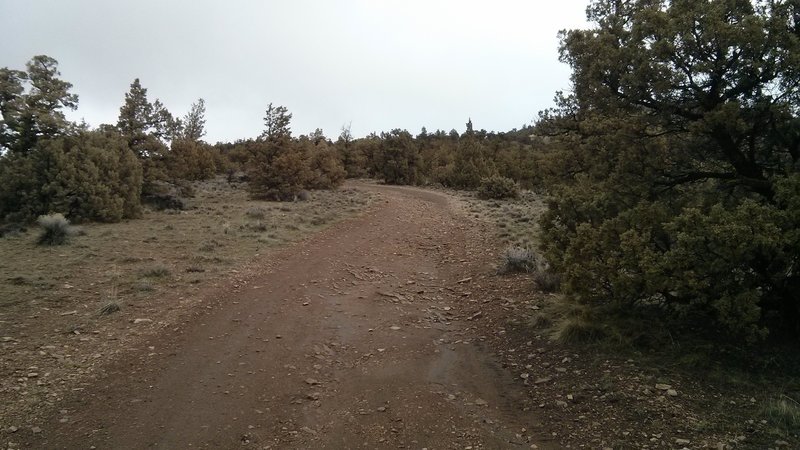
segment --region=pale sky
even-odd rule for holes
[[[258,136],[263,128],[263,116],[268,103],[286,106],[293,115],[292,134],[306,134],[319,127],[334,140],[343,124],[351,123],[355,137],[400,127],[416,134],[421,128],[463,131],[470,116],[478,130],[505,131],[531,123],[539,111],[550,106],[556,90],[569,90],[569,67],[558,62],[558,30],[587,27],[584,12],[589,0],[532,1],[528,0],[337,0],[226,0],[135,0],[0,0],[0,67],[21,69],[32,56],[43,53],[58,60],[62,78],[72,83],[79,100],[79,110],[69,115],[73,120],[85,119],[91,126],[115,122],[131,82],[138,77],[152,102],[158,97],[175,116],[183,116],[198,97],[206,99],[207,142],[225,141]]]

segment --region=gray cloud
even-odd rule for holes
[[[530,123],[538,111],[549,106],[556,90],[569,88],[569,68],[557,62],[557,31],[566,28],[585,27],[584,12],[587,0],[566,0],[555,3],[508,0],[488,2],[440,0],[252,1],[123,1],[79,0],[68,1],[0,0],[0,29],[4,29],[0,65],[21,69],[34,54],[46,54],[59,60],[62,77],[74,84],[74,92],[80,95],[80,106],[73,118],[84,118],[91,124],[114,123],[125,93],[134,77],[140,78],[151,99],[160,98],[175,115],[183,115],[198,97],[206,98],[208,141],[253,137],[261,133],[263,113],[268,102],[287,106],[294,115],[293,130],[298,135],[319,127],[334,138],[342,124],[351,122],[356,136],[397,127],[417,132],[421,127],[462,130],[469,115],[478,128],[501,131]]]

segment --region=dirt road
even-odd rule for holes
[[[531,448],[532,441],[545,448],[542,442],[529,435],[536,418],[520,411],[516,399],[508,396],[512,380],[493,360],[464,320],[452,320],[463,302],[479,301],[480,292],[470,292],[469,276],[489,271],[481,244],[470,238],[471,228],[460,213],[450,206],[446,195],[407,188],[361,186],[381,193],[381,203],[366,215],[336,225],[307,240],[279,252],[265,272],[220,291],[207,292],[209,309],[188,325],[164,330],[128,357],[108,368],[102,381],[66,402],[57,418],[29,444],[44,448],[413,448]]]

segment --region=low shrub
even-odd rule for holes
[[[769,421],[771,425],[777,427],[782,434],[796,433],[800,431],[800,402],[784,395],[779,398],[769,400],[762,409],[762,415]]]
[[[519,189],[515,181],[509,178],[500,176],[494,176],[481,179],[477,192],[478,197],[482,199],[499,199],[518,198],[519,194]]]
[[[8,224],[0,225],[0,238],[8,236],[16,236],[27,231],[26,227],[24,225],[17,223],[10,223]]]
[[[258,207],[252,207],[245,211],[245,215],[249,218],[257,220],[261,220],[266,218],[266,212],[267,212],[264,208]]]
[[[147,278],[160,278],[168,276],[170,272],[169,268],[164,265],[159,264],[146,269],[141,272],[142,277]]]
[[[502,273],[525,272],[531,272],[537,269],[539,265],[538,257],[532,250],[519,246],[510,246],[503,252],[501,265],[497,272]]]
[[[533,274],[534,282],[541,291],[547,293],[551,293],[559,291],[561,282],[561,278],[559,274],[546,269],[537,268]]]
[[[552,333],[552,338],[557,342],[563,344],[583,344],[595,342],[602,340],[605,336],[605,334],[599,325],[590,321],[583,317],[563,317],[555,326]]]
[[[38,239],[38,245],[62,245],[66,243],[71,236],[75,234],[75,231],[63,214],[57,213],[40,216],[37,221],[38,225],[42,228],[42,233]]]
[[[184,210],[186,206],[184,200],[171,194],[153,194],[142,195],[142,202],[152,207],[157,210]]]

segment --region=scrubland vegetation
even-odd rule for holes
[[[131,221],[109,228],[94,223],[86,226],[86,236],[74,237],[64,259],[43,252],[18,265],[4,256],[4,304],[29,301],[64,281],[42,272],[41,260],[57,259],[61,276],[86,256],[100,257],[103,245],[117,247],[103,262],[125,270],[120,292],[130,296],[157,290],[169,279],[191,282],[232,262],[241,244],[251,252],[285,238],[275,217],[294,213],[304,228],[332,220],[347,206],[324,191],[337,188],[347,178],[374,177],[390,184],[437,186],[475,191],[463,205],[470,215],[498,224],[500,242],[506,246],[500,271],[533,273],[531,288],[557,293],[552,317],[543,319],[563,342],[587,342],[611,336],[638,349],[672,345],[680,351],[706,349],[708,357],[736,353],[735,360],[779,371],[794,370],[800,338],[800,5],[789,1],[597,1],[587,9],[593,27],[561,33],[560,59],[572,68],[572,90],[557,95],[555,107],[541,113],[536,124],[503,133],[475,130],[470,120],[464,133],[421,130],[416,136],[400,128],[355,139],[346,126],[334,142],[319,131],[293,138],[287,108],[269,104],[260,137],[213,145],[203,142],[205,106],[201,98],[183,118],[176,118],[135,79],[124,99],[117,124],[91,128],[66,121],[62,110],[78,106],[70,84],[59,79],[56,60],[36,55],[24,70],[0,69],[0,220],[11,237],[1,242],[5,256],[31,253],[25,229],[39,217],[46,231],[40,241],[56,245],[69,236],[66,223],[116,222],[144,217],[160,226],[146,230]],[[798,421],[797,386],[792,386],[764,412],[796,432]],[[168,244],[182,247],[174,259],[155,258],[149,247]],[[153,211],[185,209],[191,189],[199,191],[183,214]],[[311,198],[310,203],[264,203],[260,200],[291,202]]]

